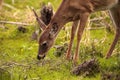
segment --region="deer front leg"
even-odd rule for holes
[[[86,23],[88,19],[89,13],[83,13],[81,14],[80,15],[80,24],[78,29],[77,38],[77,44],[75,53],[73,59],[73,60],[75,64],[78,60],[79,56],[78,52],[79,54],[79,44],[84,30]]]
[[[109,58],[111,56],[116,44],[117,44],[118,41],[120,36],[120,9],[119,5],[116,9],[116,7],[111,9],[109,12],[110,12],[111,20],[112,18],[114,25],[115,23],[116,28],[116,32],[115,37],[112,43],[110,48],[107,53],[106,58]]]
[[[71,56],[71,52],[72,46],[74,39],[74,38],[78,24],[79,20],[75,21],[74,21],[72,25],[71,34],[70,42],[68,48],[66,55],[66,59],[68,59],[69,60]]]

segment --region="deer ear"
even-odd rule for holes
[[[58,30],[58,24],[57,23],[53,23],[52,26],[52,27],[49,34],[49,38],[52,39],[55,37],[56,33]]]
[[[44,23],[38,16],[34,9],[31,10],[33,11],[37,21],[40,26],[40,27],[43,32],[46,28],[46,25]]]

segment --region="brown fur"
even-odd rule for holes
[[[117,42],[119,38],[120,34],[120,22],[119,24],[120,18],[120,5],[118,0],[63,0],[60,6],[55,14],[47,27],[43,32],[40,37],[39,42],[39,48],[38,59],[40,59],[44,56],[45,56],[48,51],[52,46],[56,37],[60,31],[63,26],[67,23],[71,21],[73,22],[71,34],[71,38],[67,54],[66,53],[66,58],[69,59],[70,59],[72,43],[73,43],[74,37],[75,31],[76,33],[77,26],[79,23],[77,34],[77,43],[76,50],[74,56],[74,62],[77,62],[79,54],[78,55],[79,51],[79,44],[82,37],[83,32],[88,18],[90,14],[97,11],[108,10],[110,11],[111,17],[111,18],[115,24],[116,28],[116,33],[115,38],[109,50],[108,51],[106,58],[108,58],[110,57]],[[51,32],[55,23],[56,23],[57,27],[57,31],[54,32],[54,29],[53,32]],[[44,50],[44,52],[40,49],[44,49],[43,48],[46,47]],[[48,38],[51,36],[52,34],[52,38]]]

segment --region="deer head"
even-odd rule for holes
[[[76,21],[76,20],[80,19],[80,14],[78,13],[84,13],[86,11],[90,11],[90,12],[92,11],[91,8],[87,8],[91,6],[88,4],[87,6],[85,5],[85,6],[86,8],[82,7],[84,6],[84,3],[83,6],[80,7],[77,5],[81,3],[77,3],[80,1],[77,2],[77,0],[63,0],[59,8],[55,14],[52,18],[49,24],[45,26],[45,23],[44,25],[43,22],[39,21],[40,22],[42,22],[40,24],[43,24],[43,25],[41,25],[41,27],[43,31],[39,39],[39,45],[38,58],[39,60],[44,58],[46,55],[46,54],[50,48],[51,48],[54,43],[56,37],[59,32],[63,26],[64,25],[68,22],[72,21]]]

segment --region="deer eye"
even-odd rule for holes
[[[46,41],[41,44],[42,48],[47,48],[47,42]]]
[[[47,43],[43,43],[42,46],[47,46]]]
[[[48,47],[48,43],[47,42],[43,42],[39,47],[39,50],[43,53],[45,53],[47,51]]]

